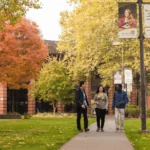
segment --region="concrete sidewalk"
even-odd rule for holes
[[[97,127],[95,123],[90,126],[90,131],[88,132],[84,132],[80,133],[73,138],[67,143],[60,148],[59,150],[134,150],[134,148],[132,146],[124,133],[120,131],[115,131],[115,125],[114,118],[111,116],[106,116],[105,126],[104,128],[104,132],[96,132]]]

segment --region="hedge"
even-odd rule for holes
[[[132,118],[138,118],[139,117],[141,112],[139,107],[135,105],[128,105],[128,106],[125,110],[125,117]]]

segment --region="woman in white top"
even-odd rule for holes
[[[101,86],[100,85],[97,89],[96,93],[94,97],[94,101],[96,104],[96,109],[95,107],[96,114],[97,126],[97,130],[95,131],[99,132],[100,129],[103,133],[104,130],[103,129],[105,121],[105,117],[106,111],[108,108],[108,99],[107,95],[104,91],[104,88]],[[101,126],[100,124],[101,122]]]

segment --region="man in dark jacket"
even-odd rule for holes
[[[84,130],[82,130],[80,121],[81,119],[81,114],[83,114],[84,120],[84,128],[85,132],[89,131],[88,126],[87,110],[88,105],[89,106],[87,98],[85,91],[85,81],[80,81],[80,85],[79,89],[76,90],[76,95],[75,93],[76,98],[77,114],[77,126],[78,130],[82,132]]]
[[[126,105],[128,102],[128,97],[126,92],[122,91],[122,85],[120,84],[118,85],[117,86],[117,90],[114,94],[112,106],[113,109],[115,109],[115,116],[116,130],[119,130],[119,128],[122,132],[124,128],[124,121],[125,109]],[[120,119],[120,124],[119,122]]]

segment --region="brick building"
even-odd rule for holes
[[[30,91],[29,91],[25,89],[16,90],[8,89],[6,84],[0,83],[0,114],[6,114],[9,112],[17,112],[23,114],[23,113],[34,114],[38,111],[37,110],[41,112],[47,112],[52,111],[52,107],[48,102],[40,101],[36,102],[34,98],[30,97]],[[91,99],[92,99],[97,87],[98,86],[100,82],[100,78],[98,77],[96,77],[86,82],[86,91],[89,102],[90,105],[91,103]],[[52,56],[59,58],[64,56],[60,53],[56,50],[57,44],[57,42],[55,41],[45,41],[46,44],[48,44],[49,51],[49,55]],[[138,91],[134,82],[133,84],[133,90],[130,94],[130,104],[140,105],[140,100],[138,99],[139,95],[138,97],[139,89]],[[110,87],[108,93],[109,102],[109,106],[108,113],[111,114],[113,113],[111,108],[112,104],[113,95],[114,91],[114,85]],[[60,102],[59,101],[57,111],[60,112],[62,112],[66,110],[72,110],[73,108],[73,106],[63,107],[62,103]],[[147,107],[150,108],[150,94],[147,94]],[[33,88],[33,80],[31,80],[29,84],[30,84],[31,88]],[[89,109],[89,114],[91,111],[91,106]]]

